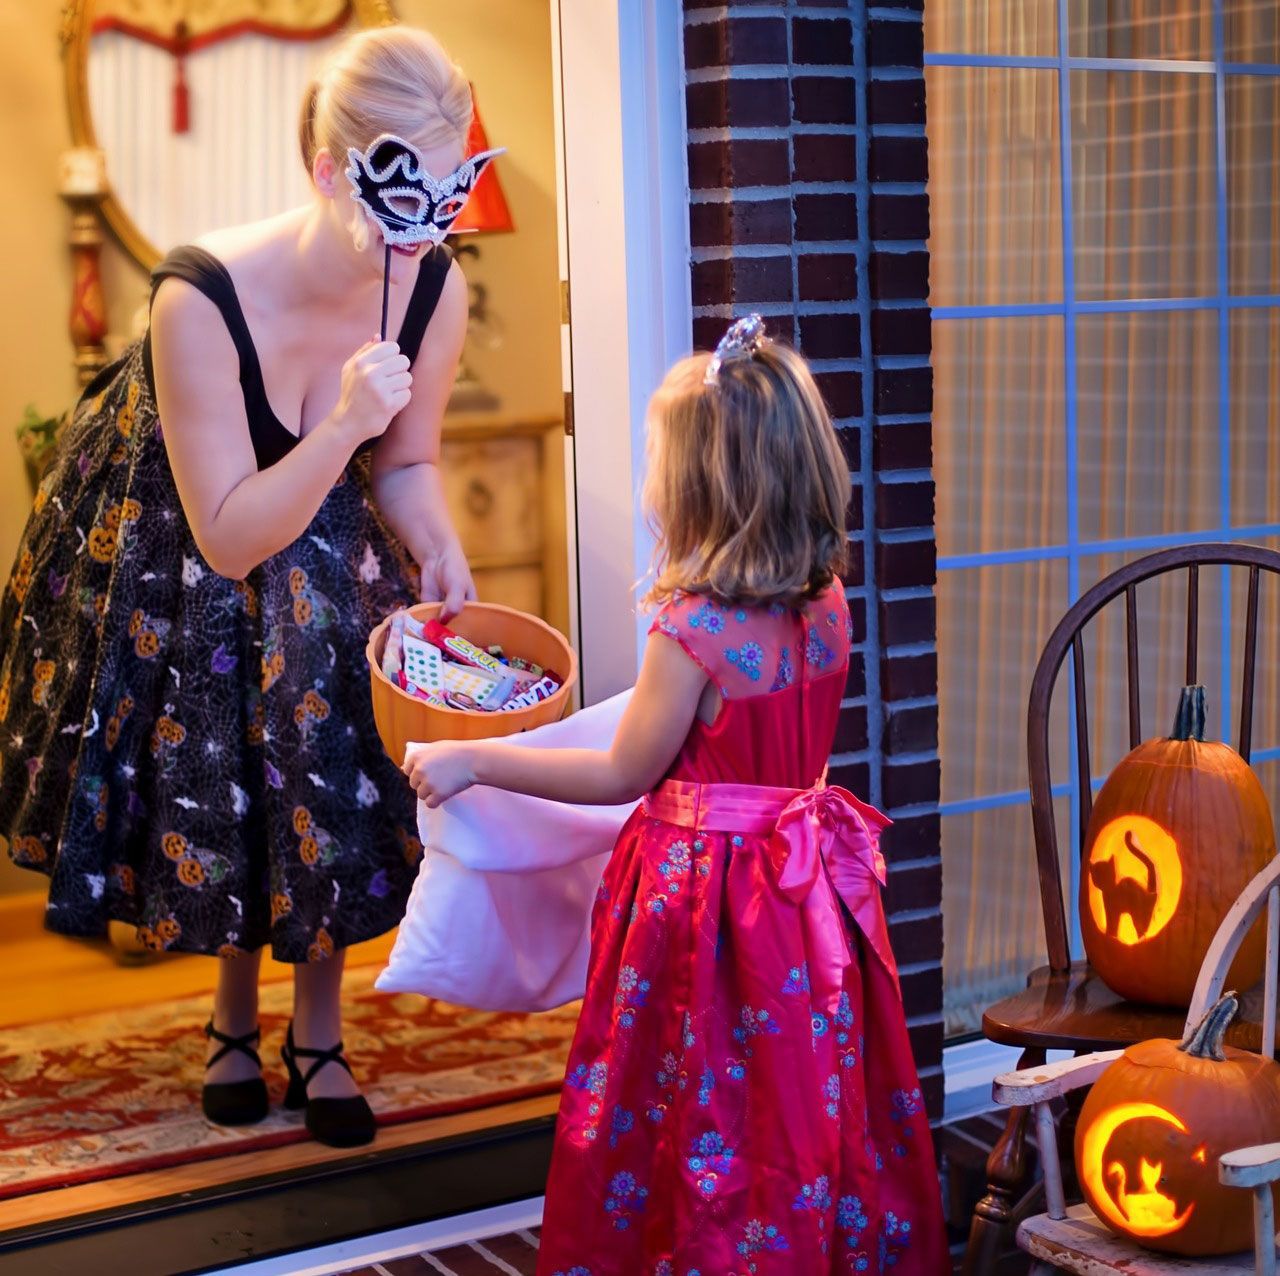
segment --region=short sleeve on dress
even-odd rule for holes
[[[848,665],[852,625],[842,589],[837,584],[799,613],[784,607],[756,608],[724,606],[699,595],[677,594],[659,610],[648,632],[659,633],[676,642],[700,666],[725,698],[738,699],[784,690],[797,680],[803,659],[807,677],[814,678]]]

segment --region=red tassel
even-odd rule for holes
[[[189,92],[185,74],[184,60],[180,56],[175,63],[175,79],[173,91],[173,130],[175,134],[186,134],[190,129],[189,115],[190,111]]]

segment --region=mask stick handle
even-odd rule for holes
[[[380,334],[383,341],[387,340],[389,292],[389,279],[392,249],[390,243],[386,243],[384,253],[384,274]]]

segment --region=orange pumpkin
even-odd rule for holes
[[[1184,1007],[1190,1002],[1201,963],[1221,921],[1241,891],[1276,853],[1271,813],[1259,780],[1241,756],[1227,744],[1204,741],[1205,688],[1189,687],[1183,690],[1173,736],[1145,742],[1121,761],[1100,791],[1087,829],[1079,897],[1079,914],[1085,953],[1094,969],[1111,990],[1133,1001]],[[1250,986],[1262,975],[1265,939],[1260,923],[1245,939],[1228,976],[1234,986]]]
[[[1280,1139],[1280,1063],[1223,1044],[1224,1034],[1239,1005],[1234,994],[1226,994],[1182,1042],[1157,1038],[1130,1047],[1106,1069],[1087,1095],[1078,1120],[1075,1141],[1076,1168],[1082,1190],[1091,1208],[1108,1227],[1150,1249],[1190,1256],[1227,1254],[1248,1248],[1252,1242],[1252,1193],[1218,1183],[1218,1158],[1225,1152]]]

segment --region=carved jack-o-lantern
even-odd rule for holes
[[[1172,737],[1145,742],[1120,762],[1099,793],[1088,827],[1080,883],[1080,922],[1085,951],[1092,966],[1112,990],[1135,1001],[1184,1006],[1189,1003],[1201,963],[1219,924],[1240,892],[1276,852],[1271,813],[1259,781],[1246,762],[1229,744],[1204,742],[1205,698],[1203,687],[1184,688]],[[1262,975],[1265,939],[1259,924],[1244,940],[1229,975],[1234,986],[1249,986]]]
[[[1218,1158],[1226,1152],[1280,1138],[1280,1063],[1223,1044],[1223,1035],[1238,1006],[1235,996],[1224,996],[1185,1041],[1151,1040],[1132,1046],[1103,1073],[1087,1096],[1077,1124],[1075,1148],[1077,1176],[1090,1207],[1112,1230],[1154,1250],[1197,1256],[1231,1253],[1248,1247],[1252,1239],[1252,1193],[1218,1183]]]

